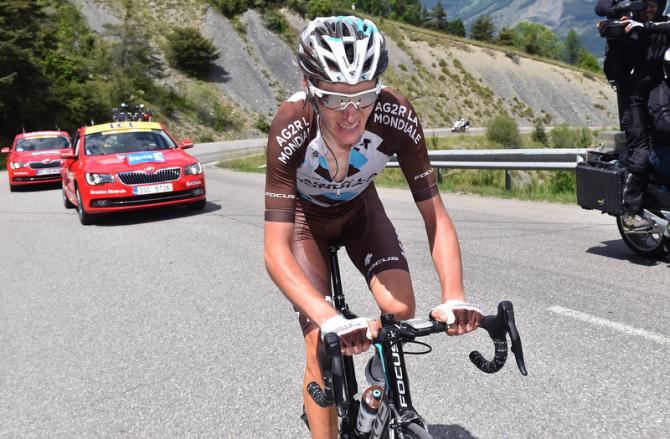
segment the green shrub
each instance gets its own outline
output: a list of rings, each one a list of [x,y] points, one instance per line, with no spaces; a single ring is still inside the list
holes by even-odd
[[[555,171],[551,173],[549,184],[549,191],[554,194],[563,193],[571,193],[575,191],[576,184],[576,180],[575,173],[570,171]]]
[[[536,119],[535,124],[534,130],[531,135],[532,140],[547,146],[548,142],[548,137],[540,119]]]
[[[518,125],[515,119],[506,114],[500,114],[489,121],[486,127],[486,137],[491,141],[498,143],[506,148],[517,147],[521,147],[521,143],[522,143]]]
[[[268,9],[265,13],[263,17],[266,25],[268,29],[272,31],[277,33],[281,33],[285,32],[288,28],[288,24],[286,20],[281,13],[274,9]]]
[[[260,131],[265,133],[269,133],[270,125],[267,121],[263,116],[259,116],[257,120],[256,119],[255,127]]]
[[[242,13],[245,12],[248,7],[248,2],[245,0],[210,0],[210,2],[220,10],[225,16],[229,18]]]
[[[307,4],[307,13],[308,17],[312,19],[316,17],[323,16],[333,16],[333,5],[331,0],[310,0]]]
[[[196,76],[200,76],[207,72],[211,69],[213,61],[219,58],[220,54],[211,41],[202,36],[196,28],[188,27],[184,28],[175,28],[173,32],[167,37],[169,45],[168,60],[176,67],[190,75]]]
[[[560,148],[584,148],[590,146],[593,139],[592,133],[587,127],[571,128],[564,124],[561,124],[553,129],[550,133],[551,143],[553,147]]]

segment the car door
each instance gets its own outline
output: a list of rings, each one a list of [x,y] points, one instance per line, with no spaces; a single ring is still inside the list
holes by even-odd
[[[70,195],[74,198],[74,183],[76,168],[80,167],[79,166],[80,142],[80,134],[78,130],[74,136],[72,140],[72,145],[74,152],[75,158],[65,160],[63,164],[63,182],[64,186]]]

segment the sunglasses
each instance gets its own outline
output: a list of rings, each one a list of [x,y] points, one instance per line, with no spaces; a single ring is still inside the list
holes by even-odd
[[[353,104],[357,110],[370,106],[376,102],[382,87],[380,82],[377,82],[377,84],[374,88],[351,94],[336,93],[318,88],[309,83],[308,87],[310,92],[313,96],[318,97],[321,104],[330,109],[341,111],[345,110],[349,104]]]

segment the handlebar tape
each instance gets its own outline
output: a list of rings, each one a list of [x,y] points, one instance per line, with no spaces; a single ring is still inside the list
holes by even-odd
[[[307,389],[309,395],[311,396],[315,403],[321,407],[327,407],[333,404],[334,400],[332,399],[332,395],[328,394],[328,392],[322,390],[319,384],[313,381],[308,384]]]
[[[498,340],[494,339],[495,353],[493,360],[490,361],[486,360],[480,352],[474,351],[470,353],[469,357],[473,364],[482,371],[486,373],[495,373],[502,369],[506,361],[508,352],[507,343],[505,340]]]

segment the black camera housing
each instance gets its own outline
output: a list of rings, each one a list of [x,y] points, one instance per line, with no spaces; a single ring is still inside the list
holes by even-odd
[[[600,36],[611,40],[616,39],[622,39],[625,35],[625,28],[620,20],[616,19],[611,19],[603,22],[603,25],[600,29]]]
[[[610,19],[619,19],[625,16],[631,17],[634,12],[640,12],[646,10],[646,2],[642,0],[617,0],[619,1],[614,1],[607,16]]]
[[[600,36],[609,40],[622,39],[626,34],[625,29],[620,20],[624,16],[635,19],[639,19],[638,14],[646,9],[646,2],[642,0],[617,0],[619,1],[614,1],[607,15],[608,19],[604,21],[602,26],[600,29]]]

